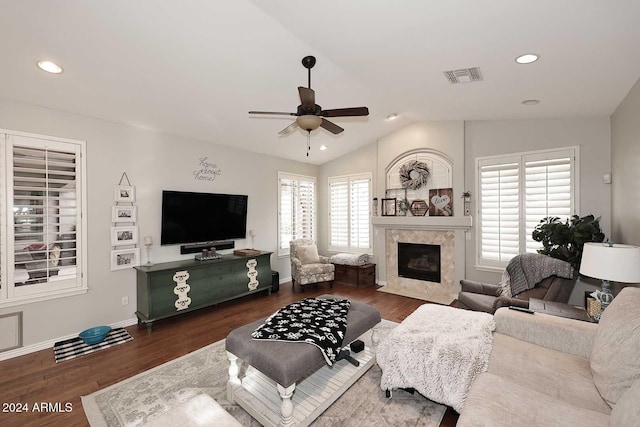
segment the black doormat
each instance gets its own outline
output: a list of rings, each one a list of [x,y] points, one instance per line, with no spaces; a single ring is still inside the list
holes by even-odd
[[[133,337],[123,328],[115,328],[108,333],[104,341],[91,345],[85,344],[81,338],[77,337],[58,342],[55,343],[53,349],[56,363],[74,358],[100,350],[107,348],[133,340]]]

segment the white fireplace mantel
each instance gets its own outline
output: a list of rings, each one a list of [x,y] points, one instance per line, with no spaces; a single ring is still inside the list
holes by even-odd
[[[452,217],[440,216],[427,216],[423,217],[403,216],[373,216],[371,220],[374,227],[401,229],[409,228],[414,229],[447,230],[469,230],[472,226],[472,216],[457,216]]]

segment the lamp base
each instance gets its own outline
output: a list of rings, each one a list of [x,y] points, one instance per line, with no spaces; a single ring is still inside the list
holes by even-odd
[[[598,323],[604,311],[612,301],[614,299],[614,295],[612,294],[611,289],[610,282],[607,280],[603,280],[602,285],[602,291],[598,294],[598,298],[601,303],[601,308],[600,312],[595,315],[594,318]]]

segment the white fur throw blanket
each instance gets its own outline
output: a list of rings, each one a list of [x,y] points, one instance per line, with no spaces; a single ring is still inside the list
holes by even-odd
[[[492,347],[492,333],[495,329],[495,322],[492,315],[433,304],[424,304],[409,316],[388,335],[379,345],[376,356],[378,364],[382,370],[381,387],[384,391],[399,388],[413,388],[430,400],[450,406],[460,414],[470,387],[476,375],[487,370],[489,357]]]

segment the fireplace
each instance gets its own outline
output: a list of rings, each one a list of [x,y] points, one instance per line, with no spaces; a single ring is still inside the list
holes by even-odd
[[[398,242],[398,277],[408,278],[438,283],[441,282],[441,245]]]

